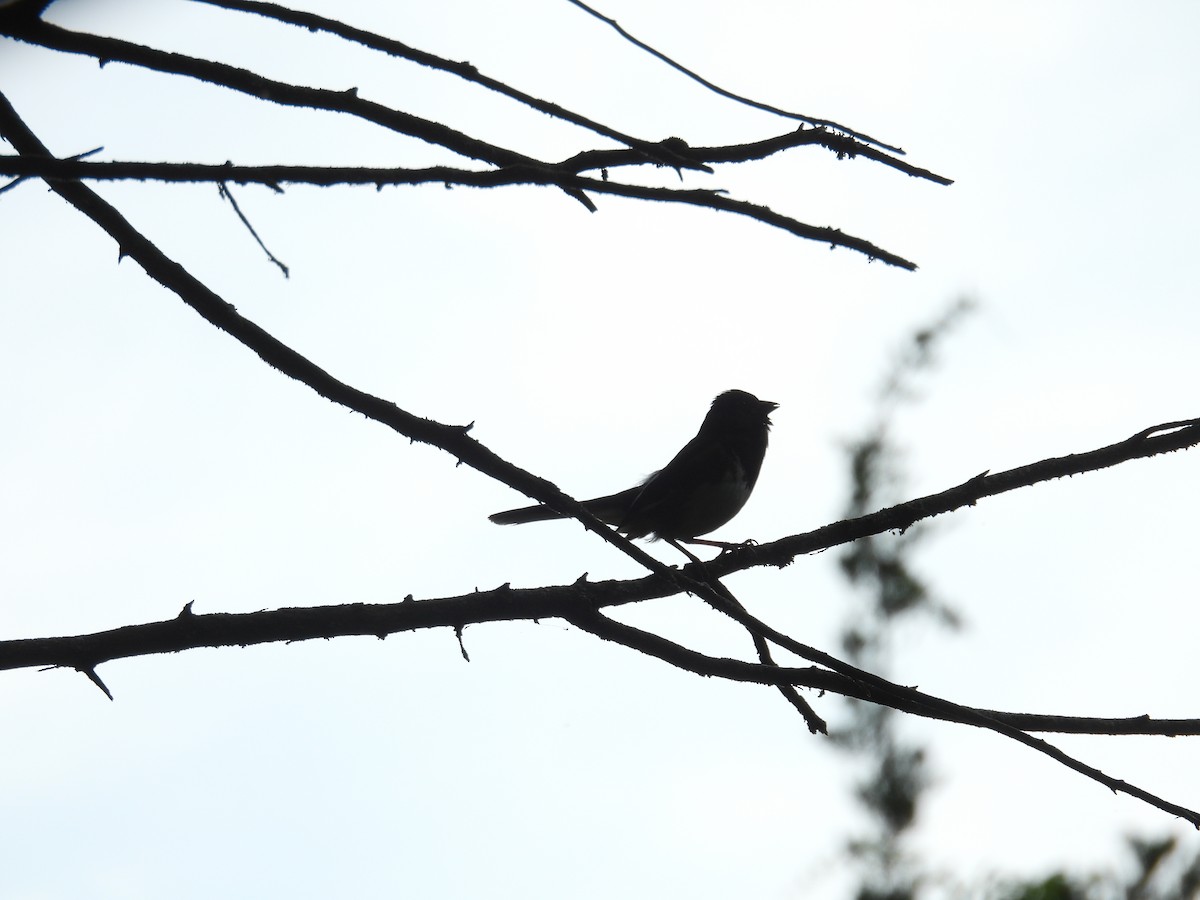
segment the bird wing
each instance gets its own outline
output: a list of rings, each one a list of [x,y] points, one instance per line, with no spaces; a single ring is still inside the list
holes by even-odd
[[[698,434],[662,469],[652,475],[638,488],[625,516],[616,526],[632,538],[641,538],[653,533],[660,536],[690,538],[719,526],[723,520],[703,530],[696,529],[696,534],[684,534],[680,532],[692,530],[688,521],[694,501],[700,500],[708,488],[718,488],[736,474],[736,460],[720,441],[702,440]],[[739,502],[734,508],[734,512],[741,508]]]

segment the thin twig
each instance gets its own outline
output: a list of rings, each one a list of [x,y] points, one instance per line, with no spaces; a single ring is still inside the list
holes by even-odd
[[[225,182],[220,182],[219,187],[220,196],[228,201],[239,218],[271,262],[275,264],[282,272],[285,278],[290,277],[289,268],[284,264],[267,248],[254,228],[242,211],[228,186]]]
[[[718,94],[734,101],[783,117],[804,122],[811,125],[835,129],[874,146],[895,154],[904,155],[905,151],[829,120],[819,119],[792,112],[736,94],[718,86],[636,38],[619,25],[615,20],[604,15],[579,0],[567,0],[569,2],[610,26],[631,43],[695,81]]]

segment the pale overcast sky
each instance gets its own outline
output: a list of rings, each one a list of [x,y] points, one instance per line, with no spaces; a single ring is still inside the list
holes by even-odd
[[[769,540],[836,520],[847,488],[840,445],[870,421],[873,390],[903,339],[963,295],[980,302],[898,429],[913,497],[979,474],[1108,444],[1156,423],[1200,415],[1196,238],[1200,7],[1193,3],[727,3],[606,1],[601,8],[639,36],[733,91],[850,126],[906,148],[910,161],[957,180],[950,189],[810,148],[768,162],[684,177],[819,225],[833,225],[919,262],[912,274],[722,214],[600,197],[595,215],[552,190],[240,188],[239,203],[292,276],[284,281],[210,186],[104,185],[98,188],[151,238],[250,318],[346,382],[441,422],[476,422],[477,439],[581,497],[625,487],[662,464],[694,431],[713,395],[736,386],[781,404],[756,496],[721,538]],[[862,822],[849,794],[853,771],[770,690],[701,680],[550,622],[468,628],[466,664],[450,631],[190,653],[104,665],[112,703],[76,672],[5,672],[0,680],[6,739],[0,843],[3,899],[258,897],[844,898],[852,879],[842,848]],[[637,574],[633,563],[570,523],[498,529],[485,516],[523,499],[438,453],[334,406],[272,370],[143,275],[98,229],[36,182],[0,195],[0,378],[0,561],[3,638],[73,634],[172,617],[190,600],[198,613],[448,596],[509,582],[522,587]],[[896,648],[894,679],[964,703],[1020,712],[1195,717],[1195,530],[1200,458],[1192,451],[1019,491],[938,520],[920,568],[967,622],[963,634],[907,633]],[[103,147],[102,159],[418,165],[457,161],[448,153],[336,115],[274,107],[210,86],[0,41],[0,89],[57,154]],[[640,53],[567,2],[309,3],[307,7],[445,56],[649,140],[679,135],[695,145],[763,139],[793,126],[719,98]],[[937,780],[916,832],[916,850],[954,879],[1116,865],[1124,833],[1190,835],[1189,827],[988,732],[905,720],[904,734],[927,744]],[[469,87],[323,36],[180,0],[61,0],[48,19],[386,102],[551,160],[604,142]],[[831,552],[730,581],[759,617],[831,652],[849,601]],[[1188,738],[1051,738],[1091,764],[1191,808],[1200,807],[1200,743]],[[746,657],[748,640],[688,597],[623,611],[621,617],[708,652]],[[842,706],[829,695],[812,701],[832,721]]]

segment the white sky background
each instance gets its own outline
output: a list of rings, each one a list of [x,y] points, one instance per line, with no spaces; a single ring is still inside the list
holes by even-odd
[[[271,249],[293,268],[285,282],[209,186],[103,185],[99,189],[151,238],[256,322],[343,380],[442,422],[472,422],[485,445],[582,497],[626,486],[666,461],[693,433],[714,394],[736,386],[781,403],[759,491],[723,537],[773,539],[836,519],[847,487],[839,444],[869,421],[873,391],[901,340],[965,293],[983,307],[953,339],[900,429],[914,497],[976,475],[1109,443],[1159,422],[1199,415],[1195,238],[1199,7],[1190,3],[735,4],[605,2],[603,10],[644,39],[734,91],[849,125],[906,148],[912,161],[958,180],[950,189],[814,149],[686,180],[864,237],[920,263],[912,274],[725,215],[600,197],[595,216],[554,190],[240,188],[236,196]],[[836,898],[851,884],[841,847],[861,821],[849,795],[850,768],[770,690],[708,682],[547,622],[468,628],[468,665],[449,631],[134,659],[102,667],[114,704],[76,673],[4,672],[0,897],[10,898],[280,896]],[[485,516],[523,498],[324,400],[275,372],[118,257],[107,236],[33,182],[0,197],[0,422],[0,634],[7,638],[71,634],[172,617],[189,600],[199,613],[448,596],[509,581],[520,587],[637,574],[633,563],[570,523],[498,529]],[[1099,715],[1196,716],[1194,527],[1200,457],[1188,452],[1010,494],[940,520],[921,567],[969,624],[960,636],[915,631],[898,646],[894,678],[964,703],[1020,711]],[[225,90],[8,43],[0,44],[0,87],[34,130],[62,156],[104,145],[106,159],[419,165],[457,161],[449,154],[336,115],[271,107]],[[395,4],[364,1],[312,8],[438,53],[639,136],[726,144],[785,132],[790,124],[724,101],[665,69],[565,2]],[[928,744],[939,781],[921,819],[917,849],[956,878],[1117,864],[1122,833],[1189,833],[1188,827],[992,734],[911,721],[905,731]],[[251,67],[263,74],[374,98],[551,160],[604,142],[442,77],[321,36],[190,3],[63,0],[50,20]],[[804,641],[831,649],[848,600],[827,554],[730,580],[754,612]],[[1195,809],[1200,803],[1200,747],[1194,739],[1053,739],[1097,767]],[[685,597],[621,614],[705,651],[747,657],[749,640]],[[838,699],[813,700],[833,720]]]

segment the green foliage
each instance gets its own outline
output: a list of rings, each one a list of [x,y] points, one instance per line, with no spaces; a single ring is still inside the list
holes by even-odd
[[[849,699],[847,721],[830,732],[836,746],[864,760],[865,772],[855,786],[855,797],[870,818],[869,833],[850,840],[848,849],[861,874],[855,900],[918,900],[935,883],[918,859],[905,850],[905,838],[918,819],[921,800],[932,779],[925,749],[898,736],[893,709]],[[952,609],[937,601],[929,584],[911,567],[912,552],[931,532],[918,526],[900,534],[878,535],[853,543],[837,559],[857,601],[841,633],[841,647],[851,663],[885,676],[896,623],[924,613],[943,626],[955,627],[959,621]],[[1126,881],[1114,872],[1075,874],[1059,871],[1034,880],[1002,879],[987,886],[965,887],[954,895],[987,900],[1200,900],[1200,848],[1185,851],[1173,837],[1151,839],[1127,838],[1133,873]],[[844,517],[857,517],[898,501],[903,479],[899,451],[891,436],[892,421],[901,403],[914,399],[913,379],[933,364],[938,343],[971,307],[962,301],[929,327],[916,332],[883,383],[877,417],[863,437],[846,445],[852,486]]]
[[[1127,848],[1134,864],[1134,872],[1126,882],[1113,872],[1081,876],[1058,872],[1040,880],[1007,882],[987,893],[987,900],[1196,900],[1200,895],[1200,848],[1189,851],[1180,846],[1177,838],[1169,837],[1148,840],[1134,836],[1127,838]]]
[[[851,840],[849,850],[864,875],[856,896],[861,900],[913,900],[921,886],[920,866],[903,848],[904,836],[916,821],[920,800],[930,781],[924,748],[904,742],[896,733],[893,709],[859,701],[850,701],[848,722],[830,734],[838,745],[867,760],[867,771],[855,788],[857,798],[872,820],[871,834]],[[886,672],[892,626],[899,619],[919,613],[933,614],[942,624],[953,625],[958,620],[948,608],[936,602],[929,588],[909,564],[913,548],[930,533],[916,526],[901,534],[878,535],[855,542],[842,552],[837,561],[860,601],[842,630],[841,645],[850,662],[881,675]],[[890,423],[899,403],[912,397],[911,379],[932,363],[935,343],[971,307],[960,302],[931,327],[918,331],[884,382],[878,417],[864,437],[847,445],[851,476],[851,497],[844,516],[850,518],[870,512],[896,500],[902,480],[897,461],[900,455],[890,436]]]

